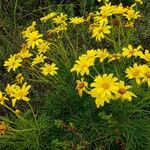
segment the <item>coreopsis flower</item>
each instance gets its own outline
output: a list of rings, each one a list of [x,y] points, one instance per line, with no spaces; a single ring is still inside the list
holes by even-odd
[[[141,84],[141,80],[143,76],[143,69],[144,69],[142,65],[137,65],[137,63],[136,63],[132,66],[134,67],[131,67],[127,68],[125,72],[126,72],[127,75],[125,76],[128,77],[130,79],[136,79],[137,84]]]
[[[80,97],[82,97],[83,92],[87,92],[88,84],[86,81],[85,82],[83,78],[80,79],[82,80],[77,80],[76,83],[77,83],[76,88],[78,92]]]
[[[70,18],[70,23],[75,24],[73,25],[77,25],[83,23],[85,21],[83,17],[73,17],[75,18]]]
[[[54,23],[58,25],[59,23],[59,25],[62,24],[60,25],[66,24],[66,20],[68,19],[66,14],[60,13],[60,14],[56,16],[52,19]]]
[[[119,91],[115,94],[114,99],[118,99],[131,101],[132,99],[132,97],[136,97],[136,95],[132,92],[128,90],[132,87],[128,85],[125,85],[124,81],[121,81],[117,83],[118,90]]]
[[[8,127],[8,123],[7,125],[4,121],[0,121],[0,135],[4,135],[7,131],[9,126]]]
[[[147,65],[143,65],[143,75],[142,82],[147,82],[148,83],[148,87],[150,87],[150,69]]]
[[[15,84],[9,85],[11,84],[7,84],[6,88],[5,89],[5,90],[8,96],[9,95],[11,97],[13,97],[13,94],[15,90],[17,87],[17,85]]]
[[[111,26],[108,25],[106,21],[100,21],[99,24],[97,24],[91,27],[92,34],[92,38],[94,38],[95,36],[96,40],[96,41],[100,41],[104,38],[105,34],[110,34],[110,32]]]
[[[45,22],[51,19],[57,15],[57,13],[55,12],[51,12],[53,13],[49,13],[49,14],[45,16],[40,19],[42,22]]]
[[[109,53],[107,50],[108,49],[97,49],[96,52],[96,58],[99,58],[100,62],[102,62],[107,58],[108,58],[110,54]]]
[[[41,34],[40,35],[38,31],[34,31],[30,33],[29,33],[26,40],[28,47],[29,48],[30,48],[34,49],[36,47],[34,46],[38,46],[44,41],[40,38],[44,36]]]
[[[108,58],[108,62],[111,62],[116,60],[120,60],[122,56],[122,54],[118,53],[113,53],[115,54],[110,54]]]
[[[71,72],[76,71],[78,75],[80,73],[81,76],[85,75],[83,74],[89,75],[89,67],[94,65],[94,61],[91,59],[87,59],[87,55],[83,55],[78,58],[80,59],[75,61],[76,63],[72,69],[71,68]]]
[[[16,55],[19,57],[23,59],[31,57],[33,54],[30,53],[28,49],[28,46],[26,44],[22,44],[22,48],[18,54]]]
[[[37,46],[39,54],[43,53],[43,54],[49,49],[50,49],[49,45],[51,44],[43,40],[43,42],[39,45]]]
[[[20,73],[16,76],[16,80],[18,84],[22,84],[22,83],[24,80],[24,76]]]
[[[35,27],[37,25],[35,21],[33,21],[31,26],[27,27],[25,31],[22,32],[23,38],[25,38],[29,36],[29,32],[30,33],[36,30]]]
[[[12,100],[12,106],[14,107],[17,101],[18,100],[22,100],[27,102],[30,101],[30,98],[27,97],[28,93],[29,95],[29,90],[31,87],[31,85],[27,85],[27,82],[26,82],[21,86],[23,87],[17,86],[16,87],[13,92],[12,95],[13,99]]]
[[[140,56],[140,58],[141,58],[149,62],[150,62],[150,54],[149,50],[145,50],[144,55],[143,52]]]
[[[14,72],[18,67],[22,66],[21,61],[22,63],[22,59],[21,58],[17,58],[16,55],[17,54],[13,55],[14,56],[10,55],[10,59],[9,57],[8,60],[4,62],[4,66],[6,67],[8,72],[10,72],[11,68]]]
[[[128,20],[128,21],[137,19],[138,18],[142,16],[138,14],[141,12],[137,11],[137,12],[131,7],[127,9],[126,13],[123,14],[123,16],[125,16]]]
[[[122,54],[123,56],[129,58],[133,56],[135,56],[136,57],[141,55],[142,53],[141,49],[142,51],[142,47],[140,44],[137,48],[133,48],[132,45],[129,44],[127,48],[125,47],[121,50],[123,51]]]
[[[47,57],[42,54],[37,55],[34,59],[33,59],[31,67],[32,66],[33,68],[34,65],[44,62],[44,61]]]
[[[59,69],[55,66],[57,65],[53,63],[52,64],[48,64],[46,63],[45,62],[44,67],[41,67],[42,73],[42,74],[47,75],[49,74],[53,76],[58,73],[56,71]]]
[[[117,93],[119,88],[118,88],[116,84],[118,79],[115,77],[113,77],[113,74],[108,74],[110,75],[105,74],[103,75],[98,75],[95,79],[93,83],[92,82],[91,87],[93,87],[89,93],[92,97],[96,98],[95,102],[97,107],[101,106],[105,106],[104,105],[105,102],[109,103],[111,101],[109,100],[113,98],[113,95]]]
[[[9,99],[5,97],[7,96],[3,96],[3,94],[0,90],[0,104],[3,105],[4,104],[6,100],[7,100]]]

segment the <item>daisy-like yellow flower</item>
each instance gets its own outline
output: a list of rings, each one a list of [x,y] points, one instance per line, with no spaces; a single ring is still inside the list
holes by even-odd
[[[89,67],[94,65],[94,61],[91,59],[88,60],[87,57],[87,55],[83,55],[79,57],[79,60],[76,60],[76,64],[74,66],[71,70],[71,72],[76,71],[78,75],[79,72],[82,77],[84,74],[89,75],[89,71],[90,73],[89,68]]]
[[[33,54],[30,53],[28,49],[28,46],[26,44],[22,44],[22,49],[21,50],[17,55],[17,56],[22,58],[23,59],[31,57]]]
[[[7,100],[9,99],[4,96],[3,95],[3,94],[0,90],[0,104],[3,105],[4,104],[6,100]]]
[[[148,87],[150,87],[150,69],[147,65],[143,65],[143,77],[142,82],[147,82],[148,83]]]
[[[86,81],[85,82],[83,78],[80,79],[82,80],[77,80],[76,82],[77,84],[76,88],[78,92],[80,97],[82,97],[83,92],[87,92],[88,84]]]
[[[4,62],[4,66],[6,67],[8,72],[10,72],[11,68],[14,72],[18,67],[22,66],[21,61],[22,63],[22,59],[20,58],[16,58],[16,54],[12,56],[11,54],[9,59],[8,57],[8,60]]]
[[[44,54],[49,48],[50,50],[49,45],[51,44],[43,40],[43,42],[38,46],[37,46],[39,54],[43,53]]]
[[[22,83],[24,80],[24,76],[20,73],[16,76],[16,80],[18,84],[22,84]]]
[[[25,38],[29,36],[29,32],[30,33],[36,30],[35,27],[37,25],[35,21],[33,21],[31,26],[27,27],[25,31],[22,32],[23,38]]]
[[[21,86],[23,87],[16,86],[16,87],[13,92],[12,95],[13,99],[12,100],[12,106],[14,107],[16,103],[17,100],[23,100],[27,102],[30,101],[30,100],[31,99],[26,96],[29,94],[29,91],[31,87],[31,85],[27,85],[27,82],[26,82]]]
[[[107,50],[108,49],[97,49],[96,52],[96,58],[99,58],[100,62],[102,62],[107,58],[108,58],[110,54],[109,53]]]
[[[132,58],[130,57],[135,56],[136,57],[141,55],[142,53],[141,49],[142,51],[142,47],[140,44],[137,48],[133,48],[132,45],[129,44],[127,48],[125,47],[121,50],[123,51],[122,54],[123,56],[128,58]]]
[[[45,16],[40,19],[42,22],[45,22],[51,19],[57,15],[57,13],[56,12],[53,12],[49,13],[49,14]]]
[[[127,9],[123,7],[122,3],[121,3],[117,6],[118,5],[114,6],[114,14],[124,14],[127,10]]]
[[[100,41],[104,38],[105,34],[110,34],[110,32],[111,26],[108,25],[106,21],[100,21],[99,24],[97,24],[91,27],[92,33],[92,37],[93,39],[95,36],[96,40],[96,41]]]
[[[149,50],[145,50],[144,55],[143,52],[140,56],[140,58],[141,58],[149,62],[150,62],[150,54]]]
[[[119,88],[116,85],[118,79],[115,77],[113,77],[113,74],[108,74],[110,75],[105,74],[104,75],[100,76],[102,75],[99,75],[95,78],[94,83],[90,84],[92,85],[90,86],[94,88],[89,92],[91,96],[96,98],[95,102],[97,107],[101,106],[105,106],[104,105],[105,102],[109,103],[110,101],[110,99],[112,99],[114,94],[116,94],[117,93]]]
[[[134,67],[131,67],[127,68],[125,72],[126,72],[127,75],[125,76],[128,77],[130,79],[136,79],[137,84],[141,84],[141,80],[143,76],[143,69],[144,69],[142,65],[137,65],[137,63],[136,63],[132,66]]]
[[[45,63],[44,66],[45,67],[41,67],[42,73],[42,74],[46,76],[47,75],[49,74],[53,76],[58,73],[56,71],[59,69],[55,66],[57,65],[53,63],[51,64],[49,64]]]
[[[34,59],[33,59],[31,67],[32,66],[33,68],[34,65],[44,62],[44,61],[47,57],[42,54],[37,55]]]
[[[34,46],[38,46],[44,41],[40,38],[44,36],[41,34],[40,35],[38,31],[34,31],[30,33],[29,33],[26,40],[28,47],[29,49],[31,47],[33,49],[36,47]]]
[[[6,88],[5,89],[5,90],[8,96],[9,95],[11,97],[13,97],[13,94],[15,90],[17,87],[17,85],[15,84],[9,85],[11,84],[7,84]]]
[[[128,19],[128,21],[137,19],[138,18],[142,16],[138,14],[141,12],[137,11],[137,12],[131,7],[127,9],[126,13],[122,14]]]
[[[110,54],[108,58],[108,62],[111,62],[116,60],[120,60],[122,56],[122,54],[118,53],[113,53],[115,54]]]
[[[59,24],[64,25],[62,24],[66,24],[67,19],[68,19],[66,14],[60,13],[60,14],[56,16],[52,19],[54,23],[58,25]]]
[[[114,99],[118,99],[131,101],[132,99],[132,97],[136,97],[136,95],[130,91],[128,90],[132,87],[128,85],[125,85],[124,81],[119,81],[121,82],[117,83],[117,87],[119,88],[118,91],[114,97]]]
[[[70,23],[75,24],[73,25],[77,25],[83,23],[85,21],[83,17],[73,17],[75,18],[70,18]]]

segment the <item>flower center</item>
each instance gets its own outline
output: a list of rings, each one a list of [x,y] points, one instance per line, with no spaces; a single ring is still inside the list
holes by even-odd
[[[118,92],[121,94],[123,94],[127,91],[123,88],[120,88]]]
[[[102,84],[102,87],[105,89],[109,89],[110,86],[108,82],[106,82]]]

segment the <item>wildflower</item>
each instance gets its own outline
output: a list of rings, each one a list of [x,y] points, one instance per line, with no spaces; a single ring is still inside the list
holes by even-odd
[[[134,28],[134,22],[132,21],[128,22],[125,24],[125,27],[130,28],[132,28],[130,29]]]
[[[142,47],[140,44],[137,48],[133,48],[132,45],[129,44],[127,49],[126,47],[121,50],[123,51],[122,54],[125,58],[125,55],[128,59],[129,58],[133,56],[138,57],[136,56],[140,56],[142,52],[140,51],[142,48]]]
[[[50,64],[45,63],[44,65],[45,66],[41,68],[42,70],[42,74],[47,75],[49,74],[53,76],[58,73],[55,71],[58,70],[58,69],[54,63]]]
[[[90,58],[89,61],[85,55],[83,55],[79,57],[79,60],[76,60],[76,64],[74,66],[71,70],[71,72],[76,71],[78,75],[79,72],[82,77],[84,74],[90,75],[89,74],[89,67],[93,65],[94,65],[94,61],[93,60],[92,62]]]
[[[8,130],[8,126],[4,121],[0,121],[0,135],[4,135],[7,131]]]
[[[143,65],[143,77],[142,82],[147,82],[148,83],[148,87],[150,87],[150,69],[147,65]]]
[[[108,26],[106,21],[100,21],[99,24],[97,24],[91,28],[92,30],[92,38],[94,38],[95,37],[97,41],[101,41],[101,39],[103,39],[105,34],[110,34],[110,30],[111,26]]]
[[[116,94],[118,90],[118,87],[116,85],[117,82],[115,81],[119,80],[115,77],[113,77],[113,74],[108,74],[110,75],[104,74],[103,76],[99,75],[95,78],[94,83],[91,84],[91,87],[95,87],[90,91],[90,94],[91,96],[96,98],[95,103],[96,101],[96,105],[97,107],[102,106],[104,106],[104,102],[105,102],[109,103],[110,99],[112,99],[114,94]]]
[[[57,13],[55,12],[51,12],[53,13],[49,13],[49,14],[45,16],[40,19],[42,22],[46,22],[46,21],[51,19],[57,15]]]
[[[31,66],[33,67],[33,66],[42,62],[44,62],[44,59],[48,58],[42,54],[40,54],[38,55],[34,58]]]
[[[55,24],[62,24],[60,25],[66,24],[67,16],[66,14],[60,13],[59,15],[52,19],[53,20]]]
[[[128,85],[125,86],[124,83],[124,81],[119,81],[121,82],[117,83],[117,87],[119,88],[118,91],[114,97],[115,99],[119,99],[131,101],[132,99],[132,97],[136,97],[136,95],[130,91],[128,90],[132,87]]]
[[[122,55],[123,54],[117,53],[113,53],[115,54],[110,54],[108,58],[109,59],[108,63],[109,62],[121,59]]]
[[[66,31],[67,29],[67,24],[62,24],[64,25],[61,25],[52,29],[50,29],[46,32],[48,32],[48,34],[54,33],[58,33],[57,34],[63,31]]]
[[[84,22],[84,18],[82,17],[73,17],[75,18],[70,18],[70,23],[75,24],[73,25],[77,25],[80,24]]]
[[[84,80],[82,77],[81,80],[77,80],[76,82],[77,84],[76,88],[78,92],[80,97],[82,97],[83,92],[87,92],[88,83],[85,81]]]
[[[143,66],[141,65],[138,66],[136,62],[133,66],[134,67],[131,67],[127,68],[125,72],[126,72],[127,75],[125,76],[128,77],[130,79],[134,79],[135,77],[137,84],[140,84],[141,83],[141,79],[143,75]]]
[[[17,100],[23,100],[27,102],[31,99],[26,96],[29,94],[29,90],[31,87],[31,85],[27,85],[27,82],[26,82],[21,86],[23,87],[16,86],[16,87],[13,92],[12,96],[13,96],[12,102],[12,106],[14,107],[16,103]]]
[[[35,47],[35,46],[39,46],[40,44],[41,42],[42,44],[42,39],[40,38],[44,35],[41,34],[40,35],[38,31],[34,31],[30,33],[29,33],[26,40],[27,42],[28,47],[30,48],[30,46],[33,50]]]
[[[122,3],[121,2],[118,6],[114,6],[114,14],[124,14],[127,10],[127,9],[123,7]]]
[[[10,57],[7,61],[4,62],[4,66],[7,67],[7,71],[10,72],[11,69],[14,71],[19,67],[22,65],[22,63],[21,65],[22,59],[20,58],[16,58],[16,54],[12,56],[11,54]]]
[[[7,100],[9,99],[4,96],[3,95],[3,94],[0,90],[0,104],[3,105],[6,99]]]
[[[96,57],[99,58],[100,62],[103,62],[107,57],[108,59],[109,53],[107,50],[108,49],[97,49],[96,52]]]
[[[18,84],[22,84],[22,83],[24,80],[24,78],[22,74],[20,72],[16,77],[17,82]]]
[[[39,54],[44,53],[49,49],[49,45],[51,45],[49,43],[43,40],[43,41],[40,45],[36,46],[38,47],[38,50]]]
[[[141,54],[140,57],[141,58],[149,62],[150,60],[150,52],[147,50],[145,50],[144,54]]]
[[[11,97],[13,97],[13,94],[14,92],[17,87],[17,85],[15,84],[9,85],[11,84],[7,84],[6,88],[5,89],[6,93]]]

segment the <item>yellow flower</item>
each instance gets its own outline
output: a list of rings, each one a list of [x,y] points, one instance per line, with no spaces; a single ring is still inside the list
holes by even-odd
[[[46,21],[51,19],[57,15],[57,13],[55,12],[51,12],[53,13],[49,13],[49,14],[45,16],[40,19],[42,22],[46,22]]]
[[[124,14],[127,10],[127,9],[123,7],[122,3],[121,2],[118,6],[114,6],[114,14]]]
[[[143,76],[143,69],[144,69],[142,65],[140,65],[138,66],[136,62],[133,66],[134,67],[130,67],[125,70],[127,71],[125,71],[127,75],[125,76],[128,77],[130,79],[134,79],[135,77],[137,84],[140,84],[141,83],[141,79]]]
[[[97,49],[96,52],[96,57],[100,59],[100,62],[102,62],[107,58],[109,57],[109,51],[108,53],[107,49]]]
[[[17,82],[18,84],[22,84],[22,83],[24,80],[24,78],[22,74],[20,72],[16,77]]]
[[[117,53],[113,53],[115,54],[110,54],[108,59],[109,59],[108,63],[109,62],[121,59],[122,55],[123,54]]]
[[[80,24],[84,22],[84,18],[82,17],[73,17],[75,18],[70,18],[71,21],[69,22],[71,23],[75,25],[76,25]]]
[[[78,92],[80,97],[82,97],[83,92],[87,92],[88,84],[86,81],[85,82],[83,78],[80,79],[82,80],[77,80],[76,82],[77,84],[76,88]]]
[[[22,58],[23,59],[28,58],[32,56],[33,55],[29,52],[28,47],[26,44],[22,44],[22,49],[21,50],[17,55],[17,56]]]
[[[67,16],[66,14],[60,13],[59,15],[52,19],[55,24],[62,24],[60,25],[65,24],[66,24]]]
[[[110,99],[112,99],[114,94],[116,94],[118,90],[118,87],[116,85],[117,82],[115,81],[119,80],[115,77],[113,77],[113,74],[108,74],[110,75],[104,74],[103,76],[99,75],[95,78],[94,83],[91,84],[91,87],[95,87],[90,91],[90,94],[91,96],[96,98],[95,103],[96,101],[96,105],[97,107],[102,106],[104,106],[104,102],[105,102],[109,103]]]
[[[31,66],[33,67],[33,66],[42,62],[44,62],[44,59],[48,58],[42,54],[40,54],[38,55],[34,58]]]
[[[58,73],[55,71],[58,70],[58,69],[54,63],[50,64],[45,63],[43,68],[42,66],[41,68],[42,70],[42,74],[47,75],[49,74],[53,76]]]
[[[18,67],[22,66],[21,61],[22,63],[22,59],[18,58],[16,58],[16,54],[12,56],[11,54],[10,57],[7,61],[4,62],[4,66],[7,67],[7,71],[10,72],[11,68],[14,72]]]
[[[114,99],[119,99],[131,101],[132,99],[132,97],[136,97],[136,95],[130,91],[127,90],[131,88],[131,86],[127,85],[125,87],[124,82],[125,81],[121,81],[118,83],[117,84],[118,89],[119,87],[118,91],[114,97]]]
[[[79,60],[76,60],[76,64],[74,66],[71,70],[71,72],[76,71],[78,75],[79,72],[82,77],[84,74],[89,75],[89,67],[93,65],[94,65],[94,61],[91,59],[88,60],[87,57],[87,55],[83,55],[79,57]]]
[[[30,33],[29,33],[26,40],[27,42],[28,47],[30,48],[30,46],[33,50],[35,47],[35,46],[39,46],[41,42],[42,44],[43,40],[40,38],[44,35],[41,34],[40,35],[38,31],[34,31]]]
[[[133,57],[131,56],[135,56],[136,57],[141,55],[142,51],[139,51],[143,48],[142,47],[140,44],[137,48],[133,48],[132,45],[129,44],[127,49],[126,47],[121,50],[123,51],[122,54],[125,58],[125,56],[128,58]]]
[[[0,90],[0,104],[3,105],[5,100],[8,100],[8,97],[7,99],[4,95],[3,97],[3,94]]]
[[[150,60],[150,54],[149,50],[145,50],[145,53],[140,55],[140,59],[141,58],[149,62]]]
[[[147,82],[148,83],[148,87],[150,87],[150,69],[147,65],[143,65],[143,77],[142,82]]]
[[[37,25],[35,21],[33,21],[31,26],[27,27],[27,29],[26,30],[22,32],[23,38],[24,38],[28,37],[29,33],[30,33],[36,30],[35,27]]]
[[[54,33],[58,33],[57,34],[63,31],[66,31],[67,29],[67,24],[62,24],[64,25],[61,25],[52,29],[50,29],[46,32],[48,32],[48,34]]]
[[[128,8],[125,14],[123,14],[128,20],[128,21],[136,19],[139,17],[142,17],[138,14],[141,12],[137,11],[137,12],[131,7],[129,8]]]
[[[13,96],[12,102],[12,106],[14,107],[16,103],[17,100],[23,100],[27,102],[31,99],[26,96],[29,94],[29,90],[31,87],[31,85],[27,85],[27,82],[26,82],[21,86],[23,87],[16,86],[16,87],[13,92],[12,96]]]
[[[15,90],[17,87],[17,85],[15,84],[12,85],[8,84],[7,85],[5,89],[6,93],[11,97],[13,97],[13,94]]]
[[[128,22],[125,24],[125,27],[130,28],[134,28],[134,22],[132,21]]]
[[[49,45],[51,44],[43,40],[43,41],[40,45],[36,46],[38,47],[38,50],[39,54],[44,53],[49,49]]]
[[[110,34],[110,32],[111,26],[107,25],[107,22],[105,21],[100,21],[99,24],[97,24],[93,26],[91,26],[92,34],[92,38],[94,38],[95,37],[97,41],[101,41],[101,39],[103,39],[105,34]]]

